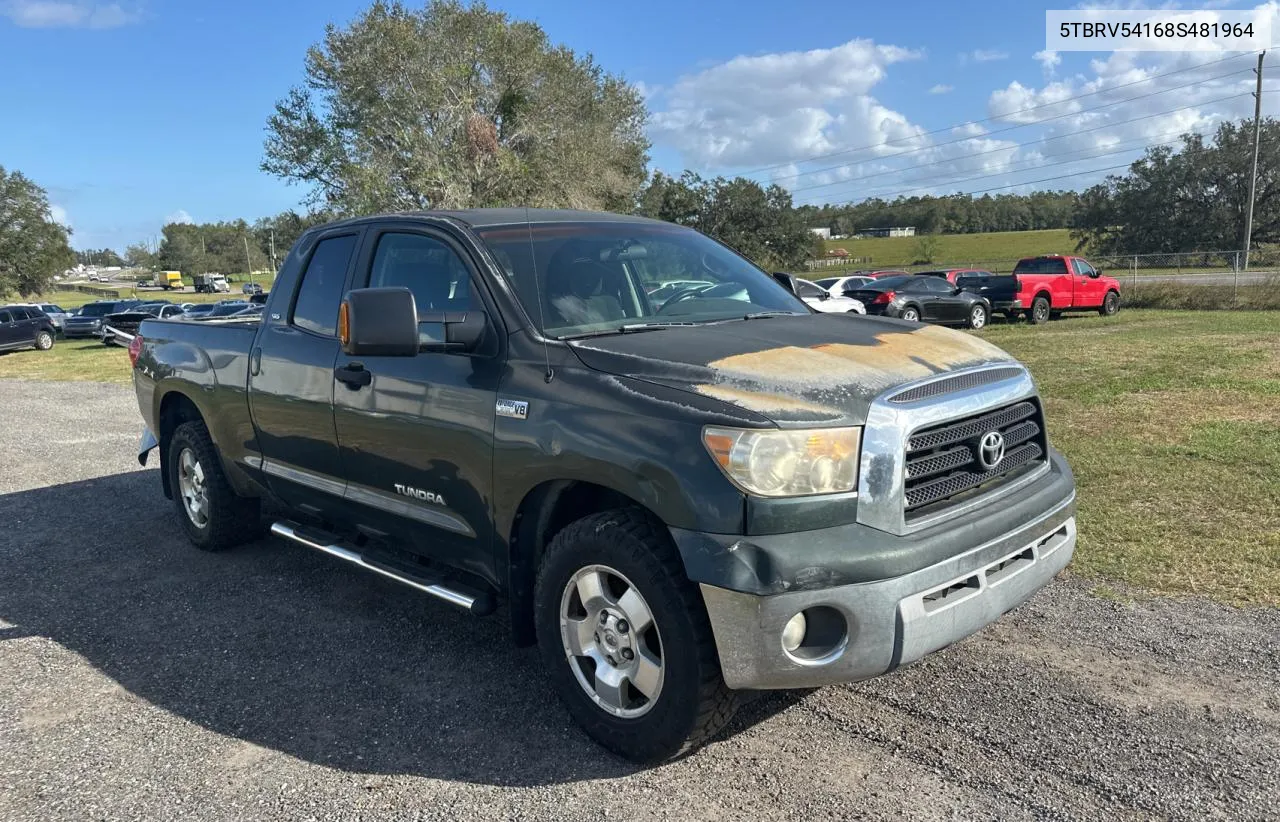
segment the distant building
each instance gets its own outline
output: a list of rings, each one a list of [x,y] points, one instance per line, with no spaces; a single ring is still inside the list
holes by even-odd
[[[905,227],[892,227],[870,228],[856,230],[855,237],[860,238],[883,237],[910,237],[915,236],[916,230],[914,226],[909,226]]]
[[[811,232],[827,241],[832,238],[832,229],[828,227],[823,227],[819,228],[815,227],[809,229]]]

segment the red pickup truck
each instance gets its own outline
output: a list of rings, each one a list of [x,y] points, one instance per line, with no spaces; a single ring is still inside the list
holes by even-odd
[[[1015,267],[1013,273],[1019,285],[1018,297],[1029,321],[1034,324],[1044,323],[1059,312],[1071,310],[1095,310],[1103,316],[1111,316],[1118,312],[1120,305],[1120,284],[1117,279],[1105,276],[1081,257],[1063,255],[1044,255],[1020,260]]]

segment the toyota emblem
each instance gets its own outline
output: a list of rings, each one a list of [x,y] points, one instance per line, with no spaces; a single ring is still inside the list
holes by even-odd
[[[998,431],[992,431],[983,435],[979,442],[977,450],[977,456],[980,463],[985,470],[990,471],[996,468],[1002,461],[1005,455],[1005,441],[1003,435]]]

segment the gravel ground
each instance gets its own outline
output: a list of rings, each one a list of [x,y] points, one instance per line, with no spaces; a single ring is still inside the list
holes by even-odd
[[[1196,600],[1120,603],[1093,595],[1077,580],[1060,581],[983,633],[888,678],[801,694],[772,694],[749,705],[721,739],[681,762],[640,770],[592,746],[549,693],[533,651],[511,649],[502,617],[478,620],[301,548],[270,540],[224,555],[205,555],[186,546],[154,469],[140,469],[132,455],[139,424],[129,389],[85,383],[0,383],[0,817],[7,821],[70,819],[684,819],[1179,819],[1280,818],[1280,611],[1235,610]]]

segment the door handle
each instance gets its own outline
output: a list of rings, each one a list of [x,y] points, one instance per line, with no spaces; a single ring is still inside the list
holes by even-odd
[[[370,384],[372,379],[372,373],[367,371],[361,363],[354,362],[334,370],[335,378],[347,385],[350,390],[358,390],[362,387]]]

